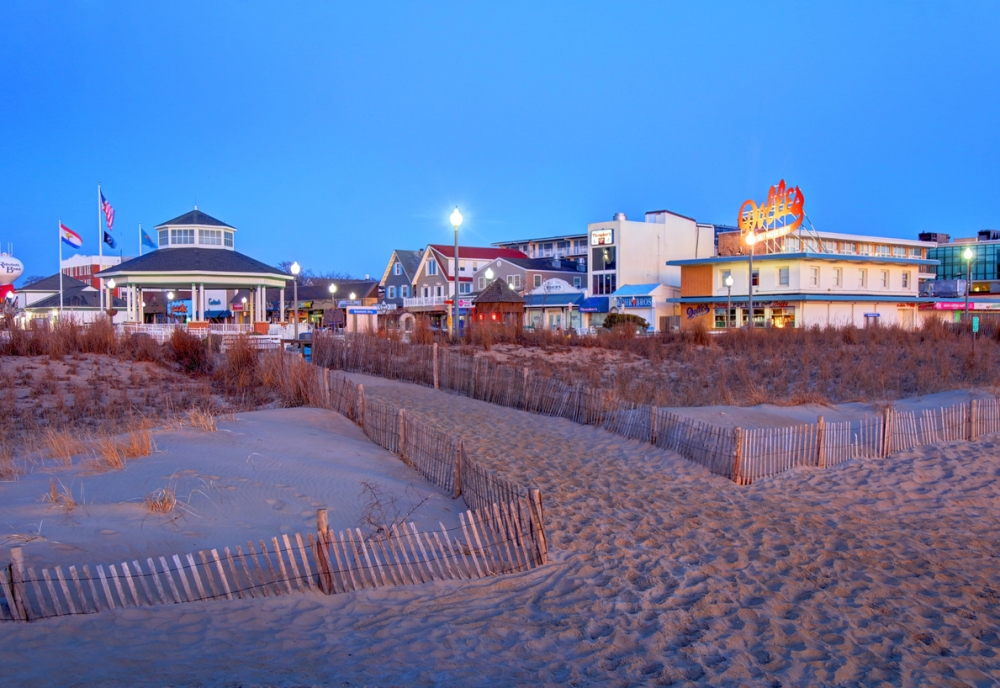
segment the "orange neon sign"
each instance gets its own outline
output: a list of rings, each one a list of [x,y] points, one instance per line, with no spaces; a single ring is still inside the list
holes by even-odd
[[[743,233],[756,233],[758,240],[762,239],[766,240],[778,238],[796,230],[801,224],[804,217],[803,205],[805,200],[799,187],[786,187],[785,181],[781,180],[777,186],[771,186],[768,193],[767,201],[759,206],[750,198],[741,205],[738,217],[738,226]]]

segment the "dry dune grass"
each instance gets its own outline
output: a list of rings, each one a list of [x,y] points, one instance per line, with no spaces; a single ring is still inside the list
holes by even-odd
[[[215,432],[217,428],[215,417],[207,410],[199,408],[195,408],[188,411],[187,416],[187,423],[191,426],[204,431]]]
[[[95,441],[95,447],[98,465],[108,469],[121,470],[125,468],[126,461],[131,459],[148,456],[154,447],[151,433],[149,428],[143,421],[136,424],[123,435],[101,437]]]
[[[59,460],[66,465],[70,465],[73,457],[86,451],[90,445],[85,433],[78,429],[50,428],[45,429],[43,436],[43,447],[51,457]]]
[[[145,505],[150,512],[157,513],[168,513],[172,511],[177,503],[175,492],[170,488],[162,488],[154,491],[145,497]]]
[[[78,506],[69,488],[59,482],[60,491],[57,486],[57,482],[54,478],[50,480],[50,487],[49,492],[43,495],[43,500],[50,502],[55,505],[63,506],[68,511]]]

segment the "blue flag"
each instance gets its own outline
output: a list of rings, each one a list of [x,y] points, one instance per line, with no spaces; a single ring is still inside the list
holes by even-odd
[[[111,249],[117,248],[117,242],[109,232],[105,231],[104,234],[104,242],[109,245]]]
[[[142,244],[149,247],[154,249],[158,248],[157,245],[144,229],[141,233],[142,239]]]

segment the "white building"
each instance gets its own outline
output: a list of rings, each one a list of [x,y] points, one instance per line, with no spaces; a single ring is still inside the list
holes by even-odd
[[[800,236],[790,235],[768,247],[755,246],[751,279],[749,253],[740,235],[720,235],[719,251],[731,255],[719,255],[708,258],[670,261],[670,266],[681,270],[681,295],[670,300],[681,305],[681,328],[691,327],[700,322],[710,329],[727,327],[727,307],[731,299],[728,321],[730,328],[749,323],[749,284],[753,282],[754,326],[799,327],[885,324],[913,328],[920,323],[919,305],[935,301],[930,297],[920,297],[919,284],[922,279],[933,279],[936,260],[926,259],[926,250],[937,245],[933,242],[823,232]],[[728,276],[732,278],[731,290],[726,284]]]

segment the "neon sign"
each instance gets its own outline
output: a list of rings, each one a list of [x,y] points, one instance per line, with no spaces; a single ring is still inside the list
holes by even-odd
[[[750,198],[741,205],[738,217],[738,226],[744,234],[753,233],[757,234],[757,240],[768,240],[778,238],[795,231],[801,224],[804,217],[803,205],[805,200],[799,187],[787,187],[783,179],[778,185],[770,187],[766,202],[759,206]]]

